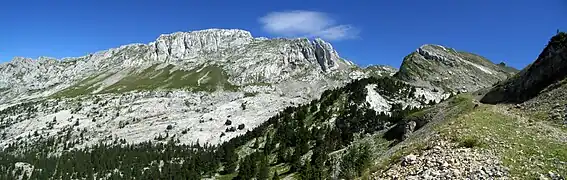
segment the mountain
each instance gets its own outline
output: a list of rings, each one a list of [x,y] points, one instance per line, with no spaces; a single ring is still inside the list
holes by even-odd
[[[42,57],[37,60],[22,58],[15,58],[12,62],[1,65],[2,78],[0,82],[0,86],[4,91],[0,102],[15,101],[14,97],[29,96],[33,97],[49,95],[63,89],[75,89],[82,90],[76,94],[89,94],[109,91],[117,89],[121,92],[137,88],[124,85],[126,87],[110,87],[116,84],[123,84],[134,76],[138,76],[142,73],[153,75],[166,71],[174,77],[151,88],[169,88],[168,84],[176,80],[186,80],[190,81],[181,87],[189,89],[201,89],[194,86],[208,86],[207,81],[202,85],[197,82],[201,76],[194,77],[188,76],[176,77],[175,75],[195,74],[205,70],[205,74],[210,71],[214,75],[222,75],[219,80],[228,86],[245,86],[251,84],[268,84],[279,83],[296,76],[307,78],[321,79],[322,74],[336,72],[354,66],[351,62],[341,59],[331,45],[319,39],[312,41],[305,39],[275,39],[253,38],[249,32],[241,30],[208,29],[200,31],[184,32],[162,35],[155,41],[148,44],[133,44],[120,47],[77,58],[65,58],[59,61],[54,59]],[[99,80],[93,84],[92,79]]]
[[[340,57],[332,45],[320,39],[311,40],[303,38],[291,39],[277,39],[255,38],[248,31],[232,29],[208,29],[198,31],[173,33],[159,36],[156,41],[145,44],[132,44],[75,58],[56,59],[44,57],[34,60],[26,58],[16,58],[10,62],[0,65],[0,108],[3,112],[1,117],[4,136],[0,146],[4,147],[11,143],[18,142],[35,143],[16,139],[35,133],[46,136],[59,136],[62,131],[76,123],[76,127],[85,130],[84,137],[79,144],[87,146],[100,141],[111,141],[116,138],[123,138],[130,143],[138,143],[168,135],[177,136],[182,143],[220,143],[252,129],[287,106],[304,103],[318,97],[324,90],[341,86],[353,79],[375,76],[384,76],[392,74],[394,68],[360,68],[351,62]],[[231,122],[232,127],[225,127],[225,122]],[[244,127],[234,131],[238,125]]]
[[[503,64],[495,64],[483,57],[472,53],[457,51],[454,49],[439,45],[427,44],[420,47],[415,51],[405,57],[399,70],[394,76],[398,78],[411,83],[417,86],[424,87],[433,88],[439,91],[450,92],[471,92],[482,88],[489,87],[499,81],[504,80],[518,71],[513,68],[508,67]]]
[[[277,39],[255,38],[243,30],[212,29],[163,35],[152,43],[128,45],[82,57],[58,60],[47,58],[35,60],[20,58],[0,66],[3,104],[0,108],[0,170],[13,173],[0,174],[0,179],[94,178],[99,179],[261,179],[276,178],[299,179],[465,179],[491,179],[527,176],[548,171],[555,176],[561,174],[561,168],[552,168],[553,154],[564,155],[564,145],[537,133],[541,126],[528,126],[529,121],[516,114],[516,110],[503,105],[480,104],[475,99],[479,92],[465,93],[488,87],[514,73],[513,68],[495,64],[479,56],[436,45],[424,45],[404,59],[399,71],[392,67],[377,65],[363,68],[339,57],[330,44],[319,39]],[[543,164],[530,175],[519,176],[530,159]],[[545,126],[557,139],[561,139],[561,130]],[[549,147],[550,151],[540,151],[529,146]],[[524,152],[539,155],[543,158],[527,158]],[[555,160],[567,162],[561,155]]]

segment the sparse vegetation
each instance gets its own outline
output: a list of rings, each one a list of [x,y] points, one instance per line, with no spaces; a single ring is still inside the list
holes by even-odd
[[[550,171],[564,175],[567,175],[567,166],[559,165],[555,161],[567,161],[567,150],[562,142],[561,142],[546,130],[562,134],[567,134],[565,130],[560,128],[547,125],[545,121],[539,121],[530,120],[531,116],[519,116],[520,110],[507,108],[503,105],[481,105],[476,108],[472,108],[472,98],[469,96],[459,96],[454,101],[455,105],[466,105],[466,111],[462,111],[449,122],[438,127],[443,136],[447,137],[467,148],[483,148],[493,151],[502,158],[504,165],[511,168],[511,175],[522,179],[529,178],[538,177],[538,173],[544,174]],[[537,124],[530,126],[530,122]]]
[[[459,141],[459,145],[463,147],[470,148],[479,147],[483,144],[482,143],[480,140],[476,139],[473,137],[465,137],[465,138],[461,140],[456,140]]]
[[[244,97],[253,97],[257,95],[259,93],[257,92],[244,92]]]

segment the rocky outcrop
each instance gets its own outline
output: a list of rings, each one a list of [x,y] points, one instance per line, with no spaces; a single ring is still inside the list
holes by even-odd
[[[408,138],[415,129],[416,127],[416,122],[414,121],[408,121],[410,122],[405,123],[403,131],[403,134],[401,138],[402,141]]]
[[[329,43],[326,42],[321,39],[317,38],[313,43],[315,56],[319,64],[323,70],[324,71],[329,71],[335,69],[337,69],[339,65],[338,62],[340,58],[339,58],[338,54]],[[306,55],[307,57],[311,56],[313,55],[307,54]]]
[[[499,103],[503,102],[512,103],[520,103],[530,99],[536,96],[543,90],[547,88],[550,90],[549,86],[560,81],[564,80],[567,75],[567,33],[561,32],[552,38],[542,52],[535,61],[513,77],[505,81],[498,84],[494,87],[480,100],[485,103]]]
[[[485,150],[472,149],[463,147],[459,147],[454,143],[440,141],[434,146],[430,147],[419,154],[410,154],[403,157],[398,164],[393,164],[391,168],[384,172],[375,174],[375,179],[508,179],[509,170],[505,167],[495,154]]]
[[[514,69],[503,65],[497,65],[482,57],[471,53],[459,52],[453,49],[438,45],[427,44],[420,47],[414,52],[405,57],[399,71],[394,76],[418,86],[433,88],[440,91],[451,92],[459,91],[462,92],[468,92],[491,86],[497,82],[505,79],[516,71]]]
[[[251,43],[254,39],[249,31],[234,29],[229,29],[225,30],[219,29],[208,29],[206,30],[187,32],[180,32],[169,34],[159,36],[156,41],[148,44],[148,48],[149,58],[164,62],[178,60],[191,59],[206,53],[214,53],[225,50],[234,48]]]

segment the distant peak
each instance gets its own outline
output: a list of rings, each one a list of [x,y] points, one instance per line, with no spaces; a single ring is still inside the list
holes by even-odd
[[[424,44],[419,47],[444,47],[444,46],[436,44]]]
[[[436,44],[425,44],[421,45],[418,49],[422,49],[433,48],[438,48],[436,49],[440,48],[446,50],[451,49],[451,48]]]
[[[397,70],[397,68],[387,65],[375,65],[371,64],[365,67],[366,68],[371,68],[382,69]]]
[[[436,44],[425,44],[416,49],[416,51],[417,53],[428,56],[434,54],[451,54],[456,52],[456,50],[452,48]]]

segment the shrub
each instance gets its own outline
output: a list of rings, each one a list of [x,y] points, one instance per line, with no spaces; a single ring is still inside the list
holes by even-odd
[[[482,146],[482,142],[476,138],[472,137],[469,137],[462,139],[459,144],[459,146],[469,148],[477,147]]]
[[[245,92],[244,95],[244,97],[252,97],[257,95],[259,93],[255,92]]]

